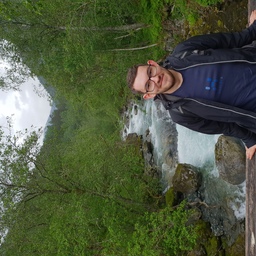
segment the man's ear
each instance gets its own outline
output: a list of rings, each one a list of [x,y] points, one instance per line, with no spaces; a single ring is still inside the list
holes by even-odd
[[[154,97],[157,95],[152,93],[148,94],[150,93],[146,93],[143,95],[143,99],[145,99],[145,100],[154,98]]]
[[[153,60],[148,60],[147,63],[148,65],[159,66],[158,63]]]

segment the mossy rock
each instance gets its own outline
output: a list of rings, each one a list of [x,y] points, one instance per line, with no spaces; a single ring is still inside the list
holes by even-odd
[[[184,197],[182,193],[180,192],[174,191],[176,190],[172,187],[168,189],[164,196],[165,196],[165,201],[167,206],[168,205],[172,207],[173,206],[175,206],[181,203],[184,199]]]
[[[242,142],[238,139],[231,137],[221,135],[218,140],[215,146],[215,158],[216,166],[219,172],[220,177],[227,182],[231,184],[236,185],[241,184],[245,179],[246,160],[245,157],[245,148]]]
[[[143,157],[142,150],[141,151],[143,142],[142,136],[140,136],[135,133],[131,133],[129,134],[128,134],[126,139],[125,142],[126,145],[131,146],[133,147],[134,151],[138,156]]]
[[[188,218],[188,220],[186,224],[186,225],[190,226],[191,225],[196,225],[199,220],[201,220],[202,214],[201,210],[199,208],[195,207],[190,210],[190,214]]]
[[[206,250],[206,255],[222,255],[220,251],[219,243],[218,238],[219,237],[212,236],[212,237],[208,239],[207,243],[204,244],[204,246]]]
[[[166,204],[170,206],[174,206],[175,204],[177,194],[174,190],[172,186],[165,194],[165,198]]]
[[[219,238],[215,236],[213,234],[209,223],[202,220],[198,220],[196,224],[197,234],[198,235],[196,247],[191,251],[190,251],[188,255],[191,256],[211,255],[222,255],[220,251],[219,244]]]
[[[174,190],[178,192],[183,192],[181,193],[188,194],[193,193],[197,191],[201,184],[201,176],[199,172],[198,173],[197,168],[189,164],[178,164],[174,175],[172,181]]]
[[[212,237],[213,236],[213,232],[212,234],[210,223],[204,221],[200,219],[201,220],[198,220],[196,224],[195,223],[198,237],[198,243],[203,243],[203,244],[208,241],[208,239]]]
[[[223,244],[225,248],[225,256],[244,256],[245,254],[245,233],[241,233],[233,244],[232,246],[225,246],[225,241],[223,238]]]

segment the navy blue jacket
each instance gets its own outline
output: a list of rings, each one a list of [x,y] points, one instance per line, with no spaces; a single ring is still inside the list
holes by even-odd
[[[207,134],[222,134],[235,137],[241,139],[248,148],[256,144],[256,113],[228,105],[208,100],[187,98],[180,98],[167,94],[160,94],[155,97],[156,100],[161,100],[166,109],[169,111],[173,121],[192,130]],[[206,65],[210,63],[241,62],[256,64],[256,45],[250,45],[256,38],[256,20],[252,25],[241,32],[227,33],[219,33],[196,36],[189,39],[177,45],[172,54],[168,56],[164,63],[164,68],[173,69],[177,71],[200,65]],[[256,88],[256,80],[255,82],[255,90]]]

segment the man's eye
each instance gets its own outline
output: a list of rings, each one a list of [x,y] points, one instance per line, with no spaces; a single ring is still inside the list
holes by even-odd
[[[150,78],[155,76],[156,74],[156,69],[153,65],[151,68],[150,66],[149,73]]]
[[[148,74],[150,78],[152,75],[152,68],[150,68]]]

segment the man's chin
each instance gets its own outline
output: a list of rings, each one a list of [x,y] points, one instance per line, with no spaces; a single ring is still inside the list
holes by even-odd
[[[167,94],[172,93],[172,90],[173,86],[172,86],[167,89],[162,91],[161,93],[163,94]]]

